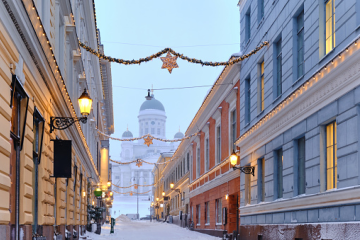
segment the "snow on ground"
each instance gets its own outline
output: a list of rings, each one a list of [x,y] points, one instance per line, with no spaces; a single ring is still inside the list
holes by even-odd
[[[120,221],[122,220],[116,222],[114,234],[110,234],[110,225],[107,224],[102,226],[101,235],[98,235],[94,233],[88,232],[85,234],[93,240],[110,240],[114,239],[119,240],[130,240],[134,239],[141,240],[157,240],[161,239],[172,240],[189,240],[187,239],[196,240],[217,240],[221,239],[209,235],[203,234],[180,227],[173,224],[159,222],[141,221]]]

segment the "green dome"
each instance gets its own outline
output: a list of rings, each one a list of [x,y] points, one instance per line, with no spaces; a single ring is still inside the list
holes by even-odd
[[[141,104],[140,111],[148,109],[153,109],[158,110],[165,111],[165,109],[162,103],[154,98],[154,97],[153,93],[151,96],[152,96],[151,100],[146,100],[142,105]]]
[[[180,139],[184,137],[184,134],[180,132],[177,132],[174,136],[175,139]]]
[[[122,138],[132,138],[133,136],[133,134],[129,131],[128,130],[126,131],[122,134]]]

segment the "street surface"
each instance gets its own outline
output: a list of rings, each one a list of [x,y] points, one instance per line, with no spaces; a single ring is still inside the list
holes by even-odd
[[[187,239],[196,240],[217,240],[221,239],[209,235],[203,234],[185,229],[172,224],[146,221],[117,221],[115,228],[115,233],[110,235],[110,225],[102,225],[102,234],[98,235],[87,231],[86,235],[93,240],[107,240],[111,239],[122,240],[160,240],[164,239],[169,240],[189,240]]]

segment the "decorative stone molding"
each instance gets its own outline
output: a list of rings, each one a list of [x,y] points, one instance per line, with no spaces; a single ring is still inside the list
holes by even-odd
[[[242,158],[248,155],[280,134],[284,132],[343,95],[349,91],[360,85],[360,58],[358,44],[353,51],[347,53],[343,53],[341,58],[334,59],[335,64],[331,64],[311,79],[303,86],[292,94],[282,103],[256,124],[248,131],[241,136],[235,144],[241,148],[240,157]]]

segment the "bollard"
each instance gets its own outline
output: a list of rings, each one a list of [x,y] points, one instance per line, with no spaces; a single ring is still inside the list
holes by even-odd
[[[111,218],[111,229],[110,234],[113,233],[114,233],[115,219],[113,218]]]

